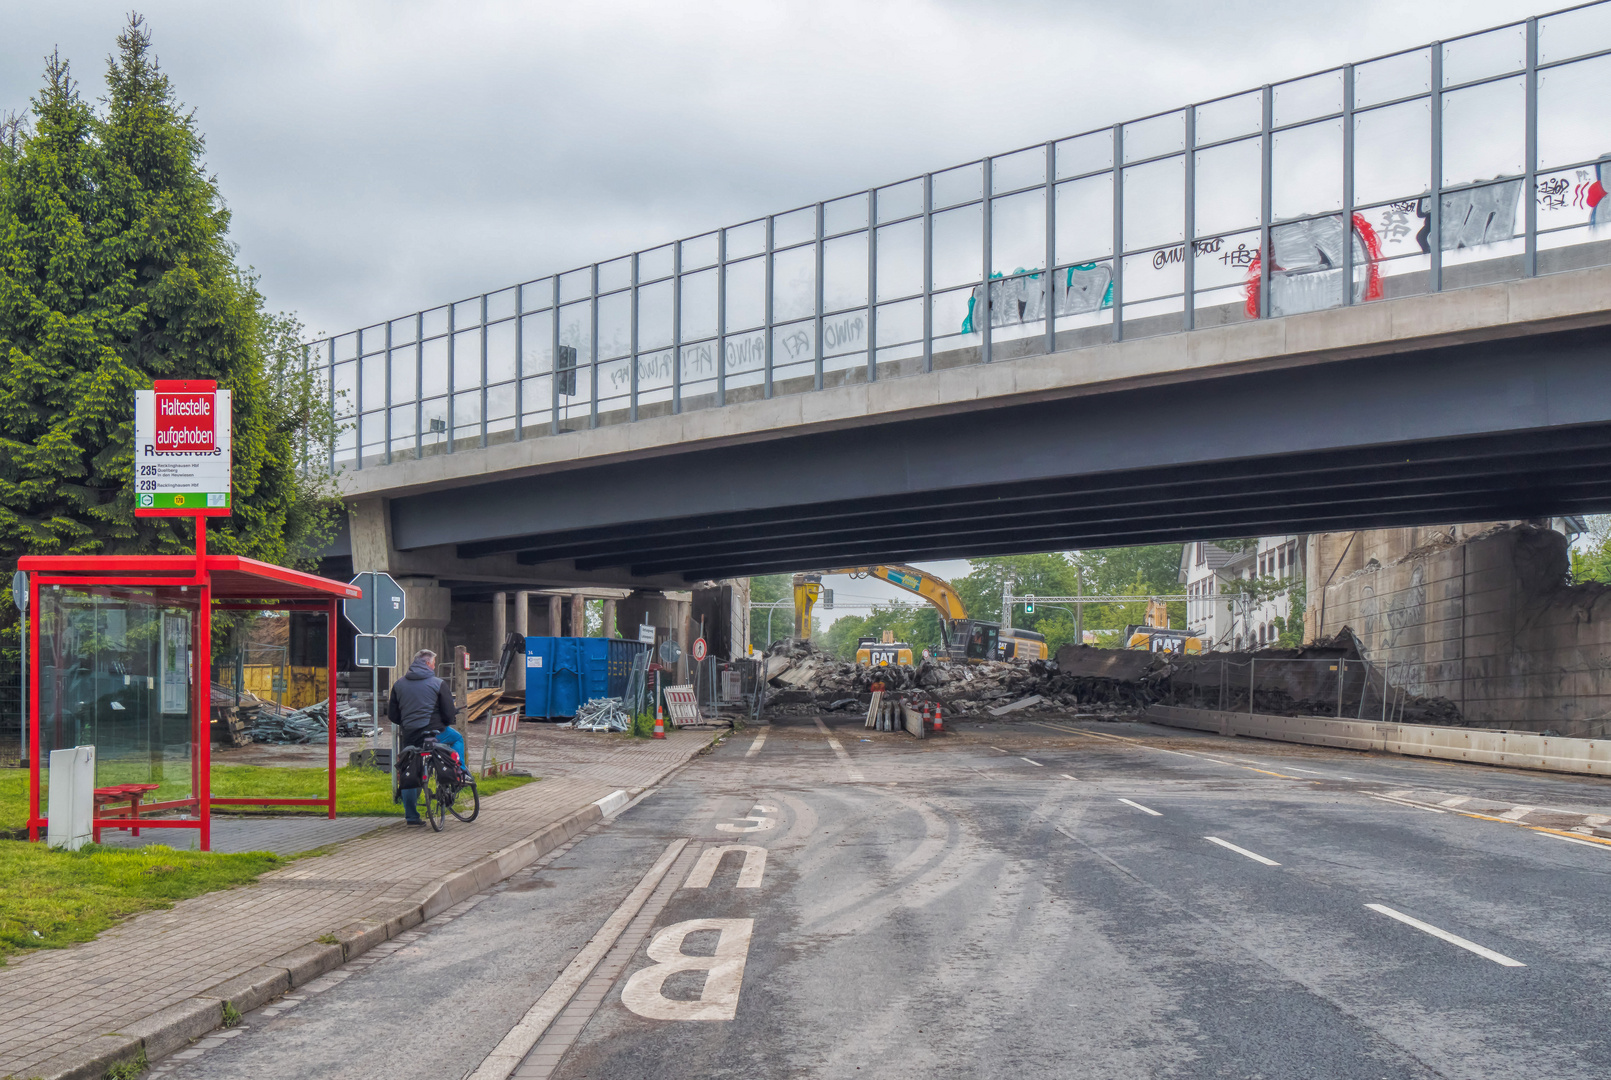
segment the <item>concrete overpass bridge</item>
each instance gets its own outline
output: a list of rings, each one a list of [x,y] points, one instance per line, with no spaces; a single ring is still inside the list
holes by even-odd
[[[879,559],[913,560],[1283,532],[1524,517],[1611,510],[1611,242],[1601,168],[1611,147],[1601,114],[1611,79],[1611,8],[1595,4],[1098,129],[721,229],[311,343],[307,352],[351,426],[329,449],[351,507],[353,560],[460,584],[677,589],[708,579]]]

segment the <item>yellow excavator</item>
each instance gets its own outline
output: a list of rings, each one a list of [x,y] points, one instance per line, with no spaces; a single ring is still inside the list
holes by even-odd
[[[1126,648],[1168,653],[1197,655],[1203,651],[1201,639],[1184,630],[1171,630],[1166,602],[1154,598],[1148,601],[1143,624],[1128,626],[1126,632]]]
[[[875,577],[922,597],[936,609],[941,621],[946,650],[952,659],[976,661],[1015,657],[1022,659],[1046,658],[1047,650],[1043,637],[1028,631],[1004,630],[997,624],[968,619],[965,606],[957,590],[945,580],[902,563],[844,567],[793,576],[797,638],[810,635],[812,607],[820,596],[822,574],[843,574],[853,578]],[[887,665],[891,662],[911,664],[912,652],[908,643],[885,643],[877,645],[865,644],[857,649],[857,663]]]

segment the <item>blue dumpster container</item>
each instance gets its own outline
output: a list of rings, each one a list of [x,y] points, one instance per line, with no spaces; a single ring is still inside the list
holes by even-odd
[[[582,637],[528,637],[526,641],[527,715],[540,718],[566,718],[575,716],[580,706],[592,698],[619,697],[624,694],[634,657],[650,648],[647,644],[629,640]]]

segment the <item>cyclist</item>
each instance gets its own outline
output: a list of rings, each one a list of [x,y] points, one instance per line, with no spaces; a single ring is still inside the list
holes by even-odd
[[[399,731],[403,748],[422,748],[428,738],[457,752],[461,768],[467,760],[464,739],[453,727],[456,716],[456,708],[450,688],[435,675],[436,653],[422,648],[415,656],[405,676],[393,684],[387,708],[388,718]],[[407,825],[421,827],[425,825],[418,812],[419,787],[401,788]]]

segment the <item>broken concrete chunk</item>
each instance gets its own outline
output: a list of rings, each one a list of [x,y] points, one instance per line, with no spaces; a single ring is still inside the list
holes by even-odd
[[[988,710],[991,715],[998,716],[1042,702],[1042,696],[1037,694],[1025,697],[1004,705],[999,706]]]

